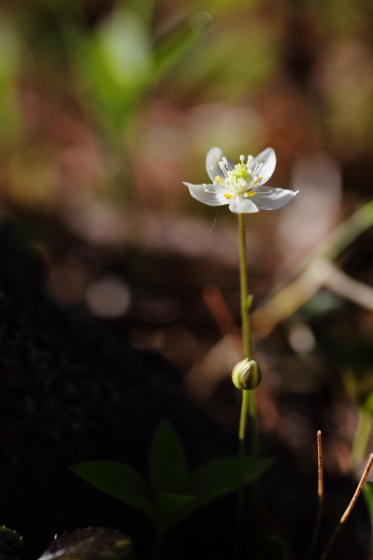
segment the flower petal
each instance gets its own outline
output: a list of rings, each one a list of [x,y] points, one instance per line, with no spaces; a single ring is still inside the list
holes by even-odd
[[[272,175],[275,169],[276,165],[276,156],[274,150],[271,148],[267,148],[259,154],[250,164],[250,169],[253,170],[258,163],[263,164],[259,172],[258,171],[259,176],[263,178],[258,184],[261,185],[267,182]]]
[[[229,165],[232,170],[235,166],[234,162],[224,155],[221,149],[217,147],[213,147],[208,151],[206,158],[206,169],[209,176],[212,181],[214,181],[217,175],[224,178],[224,174],[220,168],[219,163],[225,156],[227,160]]]
[[[195,185],[188,183],[184,182],[183,184],[187,186],[189,190],[192,197],[201,202],[210,206],[218,206],[222,205],[229,204],[230,200],[223,195],[228,192],[223,186],[210,184]]]
[[[278,209],[283,207],[293,200],[296,195],[299,191],[293,191],[285,189],[276,188],[272,188],[268,186],[260,186],[253,189],[256,192],[250,198],[260,210],[269,210]]]
[[[235,213],[254,213],[259,211],[256,205],[252,201],[252,200],[248,198],[244,198],[239,195],[234,196],[229,205],[230,210]]]

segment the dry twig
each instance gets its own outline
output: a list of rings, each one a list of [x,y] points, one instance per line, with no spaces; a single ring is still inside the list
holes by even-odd
[[[320,429],[317,433],[317,442],[318,464],[318,507],[313,534],[308,554],[308,559],[311,558],[316,545],[318,539],[323,509],[324,497],[323,472],[323,461],[322,438]]]
[[[319,560],[326,560],[329,554],[344,523],[347,519],[351,512],[360,494],[364,484],[365,483],[373,463],[373,452],[370,456],[364,471],[358,485],[356,490],[349,504],[341,518],[324,551]]]

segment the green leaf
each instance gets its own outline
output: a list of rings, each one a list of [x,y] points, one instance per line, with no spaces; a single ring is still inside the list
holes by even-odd
[[[187,495],[182,495],[167,493],[159,493],[157,496],[157,509],[159,517],[162,521],[172,521],[176,519],[179,515],[182,512],[195,500],[195,496]]]
[[[197,496],[196,500],[192,505],[193,509],[198,508],[238,488],[240,484],[239,458],[238,456],[218,459],[204,465],[193,472],[190,477],[189,492]],[[257,457],[245,456],[245,485],[260,477],[274,462],[270,459]]]
[[[160,424],[154,437],[150,452],[149,461],[150,473],[154,489],[156,493],[184,494],[187,486],[187,465],[183,449],[178,437],[170,424],[164,420]]]
[[[54,540],[45,551],[39,560],[53,560],[58,558],[60,560],[133,560],[134,557],[131,540],[119,531],[114,529],[102,528],[86,528],[63,534],[61,537]]]
[[[210,502],[224,495],[237,489],[240,485],[239,460],[237,456],[235,457],[218,459],[204,465],[192,473],[189,482],[189,493],[181,495],[163,492],[157,494],[157,512],[158,516],[155,520],[161,532],[165,532],[173,525],[189,514]],[[268,469],[272,463],[272,459],[267,459],[247,456],[245,459],[245,484],[246,484],[256,479]]]
[[[92,461],[78,464],[74,466],[70,467],[72,471],[97,488],[149,515],[153,516],[155,512],[155,508],[149,499],[149,493],[146,482],[140,473],[134,469],[124,464],[110,461]]]
[[[142,84],[147,77],[151,67],[151,56],[150,39],[145,29],[141,20],[135,12],[130,9],[120,6],[107,18],[101,22],[96,32],[96,44],[106,68],[108,72],[118,84],[122,84],[124,91],[129,87],[133,87],[133,85]]]
[[[24,555],[24,549],[23,538],[15,531],[11,530],[4,526],[0,527],[0,560],[17,560]]]
[[[142,94],[149,85],[152,79],[153,69],[153,59],[150,34],[135,11],[125,7],[120,2],[118,7],[114,10],[96,26],[93,33],[84,32],[80,29],[68,27],[68,43],[71,47],[71,55],[77,85],[85,102],[91,98],[94,102],[93,106],[88,102],[86,107],[88,111],[93,110],[101,119],[104,126],[112,133],[118,133],[128,121],[139,105]]]

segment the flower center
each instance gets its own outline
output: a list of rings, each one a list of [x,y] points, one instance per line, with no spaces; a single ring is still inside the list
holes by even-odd
[[[250,186],[253,178],[251,171],[246,164],[240,163],[242,164],[237,164],[233,170],[227,172],[227,176],[226,183],[230,187],[232,191],[238,194],[246,192]]]
[[[252,170],[251,168],[251,164],[254,159],[252,156],[248,156],[246,165],[244,162],[244,156],[240,156],[241,163],[237,164],[233,169],[224,156],[220,162],[219,165],[224,175],[224,179],[218,176],[214,179],[216,183],[224,183],[226,188],[231,191],[235,195],[249,196],[256,193],[250,193],[248,192],[262,180],[262,177],[257,177],[262,166],[262,164],[257,163]]]

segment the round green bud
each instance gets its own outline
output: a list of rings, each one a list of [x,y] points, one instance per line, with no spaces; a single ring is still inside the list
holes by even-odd
[[[257,363],[253,360],[247,358],[237,363],[234,367],[232,373],[232,380],[234,385],[239,389],[252,390],[258,387],[261,381],[261,371]]]

